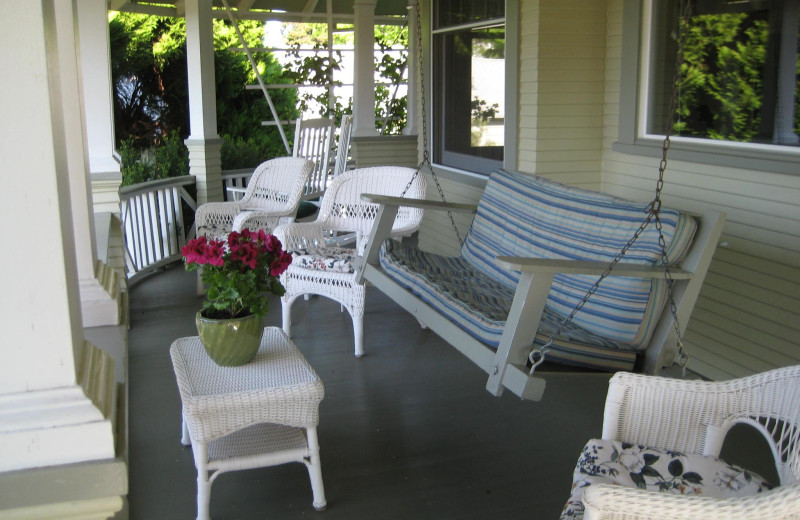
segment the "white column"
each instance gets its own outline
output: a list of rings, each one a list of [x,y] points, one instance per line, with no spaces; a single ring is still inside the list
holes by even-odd
[[[419,56],[418,33],[417,22],[418,4],[416,0],[409,1],[408,16],[408,61],[407,72],[408,76],[407,97],[407,121],[406,126],[402,133],[406,135],[417,135],[419,131],[419,123],[418,119],[420,98],[419,93],[419,68],[421,65],[418,61]]]
[[[103,176],[121,179],[120,165],[115,155],[115,139],[113,115],[113,92],[111,78],[107,0],[77,0],[79,35],[79,42],[83,99],[86,110],[85,114],[89,165],[92,176]]]
[[[355,62],[353,100],[353,119],[352,136],[357,137],[378,135],[375,124],[374,57],[374,11],[377,0],[354,0],[354,52]]]
[[[121,178],[119,165],[114,157],[113,117],[107,13],[104,0],[77,0],[77,40],[75,31],[62,30],[58,34],[58,44],[62,52],[60,66],[63,115],[66,128],[67,153],[72,211],[83,323],[87,327],[118,325],[121,319],[120,291],[121,287],[120,276],[97,259],[93,201],[90,178],[94,176],[107,180],[116,179],[115,193],[116,203],[115,213],[119,214],[119,201],[118,190]],[[56,7],[59,26],[73,21],[73,13],[63,2]]]
[[[185,142],[189,150],[189,160],[190,174],[197,176],[197,204],[223,200],[220,156],[221,140],[217,134],[212,5],[210,0],[185,0],[185,9],[189,100],[190,136]]]
[[[80,125],[76,129],[64,101],[78,91],[73,83],[78,73],[66,74],[68,68],[76,66],[75,50],[62,47],[62,31],[73,31],[72,3],[55,1],[4,0],[0,5],[0,48],[14,50],[4,53],[4,67],[14,74],[0,74],[0,147],[0,176],[4,180],[0,196],[0,218],[7,223],[17,223],[19,237],[0,261],[4,296],[0,301],[4,336],[0,348],[0,472],[115,457],[111,413],[96,406],[79,383],[80,364],[88,358],[82,331],[72,207],[70,174],[74,159],[67,150],[74,145],[70,133],[83,134]]]

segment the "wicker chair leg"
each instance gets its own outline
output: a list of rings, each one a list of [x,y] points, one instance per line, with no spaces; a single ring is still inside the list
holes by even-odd
[[[294,298],[288,301],[284,298],[281,299],[282,315],[282,329],[287,336],[287,337],[291,337],[291,308]]]
[[[209,479],[209,474],[207,466],[208,457],[207,444],[198,442],[193,447],[193,453],[197,470],[197,520],[210,520],[210,494],[212,482]]]
[[[327,505],[322,478],[321,467],[321,463],[319,453],[319,446],[316,428],[307,428],[307,437],[310,454],[309,461],[306,462],[312,488],[313,498],[313,507],[318,511],[325,510]]]
[[[359,316],[352,316],[354,336],[355,352],[355,357],[361,357],[365,354],[364,350],[363,333],[363,315]]]
[[[185,446],[191,446],[191,440],[187,424],[185,419],[182,415],[182,423],[181,440],[181,444]]]

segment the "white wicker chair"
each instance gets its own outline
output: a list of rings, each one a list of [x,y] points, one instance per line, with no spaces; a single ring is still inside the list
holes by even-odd
[[[204,236],[208,238],[223,239],[233,230],[240,231],[245,228],[262,229],[269,232],[280,223],[293,222],[307,181],[315,165],[311,160],[295,157],[283,157],[265,161],[256,168],[248,184],[244,195],[240,200],[232,202],[212,202],[201,205],[196,212],[195,217],[197,236]]]
[[[610,466],[599,462],[610,459],[600,452],[587,447],[576,469],[572,497],[565,507],[562,518],[591,520],[604,519],[670,519],[745,519],[760,518],[772,520],[800,519],[800,366],[792,366],[734,380],[719,382],[689,381],[626,373],[619,373],[612,377],[606,402],[602,441],[618,441],[643,454],[642,446],[652,447],[664,453],[662,465],[671,459],[665,480],[670,482],[668,493],[600,483],[608,476]],[[762,433],[772,450],[780,485],[770,491],[760,486],[757,475],[750,472],[724,472],[731,467],[718,459],[726,433],[734,424],[747,424]],[[690,460],[720,463],[715,469],[723,468],[722,477],[703,481],[703,496],[691,496],[681,493],[702,491],[693,487],[699,476],[693,472],[688,485],[672,483],[687,477]],[[626,452],[614,450],[613,459],[620,460],[628,470],[634,457],[622,462]],[[606,470],[599,480],[586,476],[601,473],[600,468]],[[645,464],[656,463],[654,454]],[[582,465],[588,456],[591,467]],[[658,475],[654,469],[645,475]],[[625,477],[624,471],[615,475]]]
[[[291,306],[298,296],[309,294],[324,296],[339,302],[350,314],[353,320],[355,355],[360,357],[364,354],[363,341],[363,326],[365,287],[355,281],[355,270],[353,263],[358,255],[362,254],[379,207],[361,200],[361,193],[367,193],[400,196],[407,187],[405,198],[424,199],[426,186],[424,175],[415,175],[415,169],[395,166],[381,166],[346,171],[332,180],[326,191],[318,217],[314,222],[280,225],[274,232],[286,249],[294,252],[294,261],[280,278],[287,291],[282,299],[283,329],[289,336],[291,327]],[[423,212],[418,209],[401,207],[392,229],[392,237],[406,236],[415,232],[421,223]],[[338,232],[355,233],[355,248],[340,247],[327,241]]]

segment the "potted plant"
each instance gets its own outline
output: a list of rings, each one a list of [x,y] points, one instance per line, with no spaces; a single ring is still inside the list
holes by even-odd
[[[253,358],[258,350],[263,329],[263,320],[267,312],[269,303],[268,294],[282,296],[286,291],[278,278],[292,261],[292,255],[283,250],[281,242],[273,235],[244,229],[240,232],[231,232],[226,241],[211,240],[201,237],[190,240],[181,250],[187,271],[201,270],[201,280],[206,288],[205,299],[196,319],[199,336],[209,356],[218,364],[224,366],[235,366],[247,363]]]

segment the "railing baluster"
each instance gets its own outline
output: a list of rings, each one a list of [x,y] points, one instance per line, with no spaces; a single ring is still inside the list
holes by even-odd
[[[180,260],[180,249],[186,242],[186,233],[182,211],[184,202],[194,211],[197,204],[184,187],[195,184],[195,178],[191,176],[181,177],[148,182],[126,187],[120,190],[122,228],[128,280],[131,282],[171,262]],[[244,178],[250,174],[243,172],[236,178]]]

